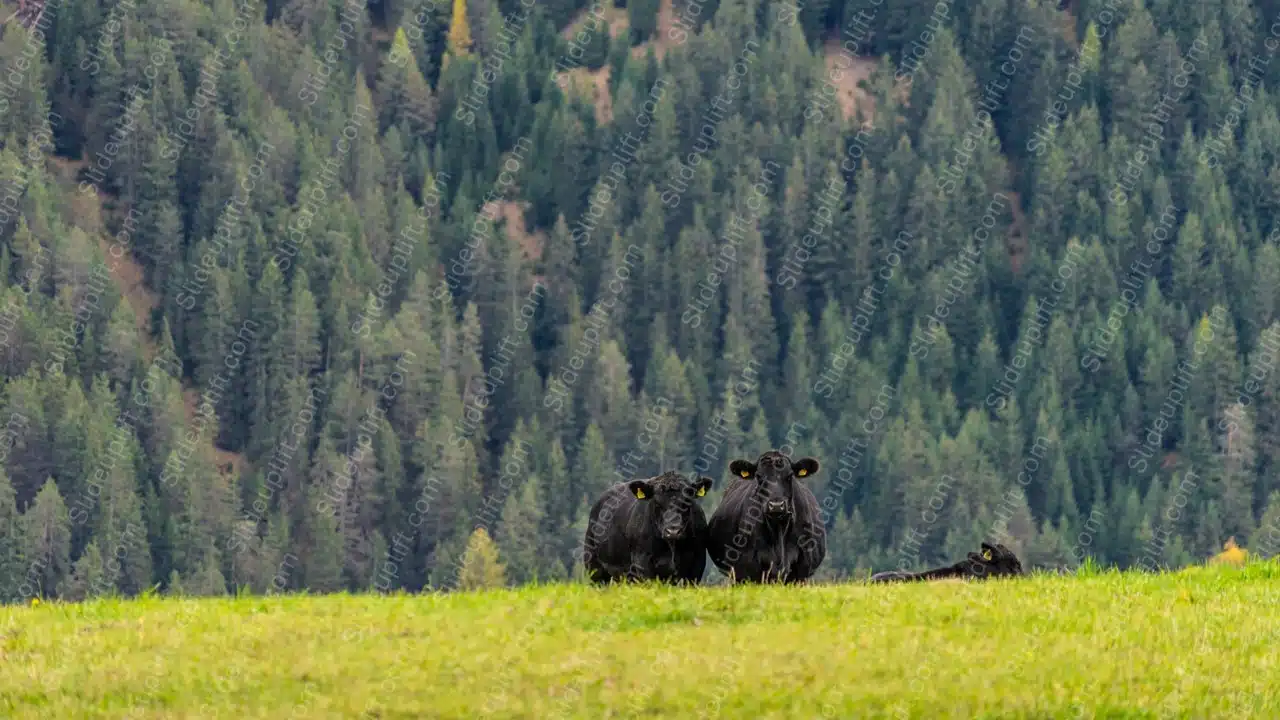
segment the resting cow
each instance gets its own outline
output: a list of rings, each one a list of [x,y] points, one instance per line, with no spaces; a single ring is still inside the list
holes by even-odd
[[[592,508],[585,540],[583,560],[588,577],[600,585],[624,578],[633,581],[658,580],[666,582],[698,584],[705,572],[707,519],[698,502],[712,486],[713,480],[707,477],[697,477],[691,482],[678,473],[669,471],[648,480],[639,479],[609,487]]]
[[[775,581],[798,583],[812,576],[824,559],[826,551],[825,531],[814,494],[801,480],[819,472],[817,459],[805,458],[792,462],[785,454],[769,450],[756,461],[734,460],[729,469],[738,478],[727,490],[723,499],[710,520],[708,550],[712,561],[721,572],[735,581],[760,582]]]
[[[914,573],[898,571],[888,571],[875,574],[870,578],[870,582],[891,582],[924,581],[951,578],[970,580],[980,580],[997,576],[1014,576],[1023,574],[1023,569],[1016,555],[1002,544],[992,545],[984,542],[981,546],[983,550],[982,554],[970,552],[967,559],[950,566]]]

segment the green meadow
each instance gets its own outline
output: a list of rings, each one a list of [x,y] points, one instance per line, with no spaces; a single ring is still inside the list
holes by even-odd
[[[874,586],[857,583],[800,587],[613,587],[558,585],[450,595],[351,595],[248,597],[212,599],[152,598],[0,608],[0,717],[277,718],[759,718],[1280,718],[1280,564],[1255,563],[1242,567],[1199,567],[1162,575],[1115,572],[988,581]]]

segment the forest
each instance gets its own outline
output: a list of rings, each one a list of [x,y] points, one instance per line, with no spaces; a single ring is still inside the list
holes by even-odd
[[[830,546],[819,580],[864,579],[869,571],[948,564],[991,537],[1003,538],[1028,568],[1175,567],[1200,562],[1231,542],[1268,557],[1280,543],[1280,101],[1269,94],[1280,80],[1280,2],[1235,0],[624,0],[28,0],[4,10],[0,71],[0,601],[160,593],[404,591],[581,579],[581,548],[589,506],[612,483],[671,470],[712,476],[708,515],[729,484],[728,463],[776,448],[823,464],[808,481],[821,503]]]

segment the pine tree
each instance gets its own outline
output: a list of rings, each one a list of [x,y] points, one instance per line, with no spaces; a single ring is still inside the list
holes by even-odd
[[[403,28],[397,28],[387,60],[379,70],[378,89],[379,129],[385,132],[389,128],[398,127],[416,142],[431,146],[436,122],[437,104],[409,48],[407,37]],[[466,32],[465,13],[461,32]],[[455,6],[460,3],[465,4],[464,0],[456,0]],[[451,29],[450,42],[455,37]],[[461,47],[455,54],[466,49]]]
[[[36,496],[33,503],[22,516],[22,537],[25,543],[22,554],[27,564],[23,575],[24,581],[21,587],[38,597],[57,597],[70,574],[71,528],[66,506],[54,481],[50,477]]]
[[[534,474],[523,479],[523,487],[509,496],[503,508],[500,522],[496,530],[496,542],[499,553],[504,560],[508,579],[513,583],[519,585],[538,579],[546,580],[545,561],[548,547],[547,542],[541,531],[544,515],[539,484],[541,480]]]
[[[613,474],[613,462],[603,433],[594,422],[588,425],[575,455],[572,490],[575,496],[585,496],[593,503],[616,479]]]
[[[227,593],[227,582],[220,569],[219,553],[215,547],[210,545],[204,549],[203,558],[199,567],[180,583],[184,594],[195,596],[219,596]]]
[[[23,600],[18,595],[18,587],[26,570],[24,559],[24,538],[21,534],[22,528],[22,520],[16,505],[16,494],[3,468],[0,466],[0,604]]]
[[[301,558],[301,586],[318,593],[335,592],[343,589],[344,546],[340,519],[332,506],[332,501],[321,487],[313,484],[303,509],[306,545],[297,547],[301,551],[305,546],[306,553]],[[322,458],[317,456],[316,467],[323,467]],[[292,588],[293,584],[291,577],[287,585]],[[273,577],[273,584],[279,586],[278,582]],[[274,576],[277,569],[271,568]]]
[[[1270,559],[1280,552],[1280,492],[1273,492],[1268,498],[1256,533],[1252,535],[1248,545],[1251,554],[1264,559]]]
[[[617,342],[612,340],[602,344],[599,355],[596,359],[585,397],[586,420],[598,425],[602,433],[605,445],[616,459],[634,444],[638,419],[631,406],[631,375],[629,366]]]
[[[1247,542],[1248,535],[1254,527],[1252,483],[1256,475],[1256,458],[1253,423],[1243,405],[1237,402],[1226,415],[1218,426],[1227,425],[1220,443],[1223,450],[1221,461],[1213,470],[1220,476],[1215,494],[1221,506],[1224,533]]]
[[[469,55],[472,43],[468,17],[466,0],[453,0],[451,19],[447,35],[447,42],[446,63],[450,56],[456,57]]]
[[[653,33],[657,31],[658,25],[658,16],[660,4],[659,0],[628,0],[626,5],[628,13],[629,24],[632,45],[637,45],[647,41]]]
[[[124,386],[141,367],[142,361],[133,311],[126,302],[120,302],[113,310],[103,342],[102,360],[104,365],[103,369],[111,380]]]
[[[457,582],[458,589],[465,591],[503,587],[506,583],[505,566],[500,562],[497,549],[484,528],[476,528],[467,543]]]
[[[104,594],[109,589],[113,589],[107,580],[108,576],[104,569],[103,558],[96,541],[91,541],[80,558],[75,563],[66,590],[62,594],[63,598],[70,601],[77,602]]]
[[[542,495],[543,521],[540,529],[549,554],[567,567],[571,564],[572,550],[577,539],[572,531],[572,525],[580,510],[578,495],[574,494],[574,480],[570,474],[568,458],[558,437],[551,440],[545,463],[540,464],[539,475],[545,478]]]

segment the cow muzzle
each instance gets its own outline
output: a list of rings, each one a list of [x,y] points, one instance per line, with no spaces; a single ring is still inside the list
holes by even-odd
[[[662,539],[668,541],[680,540],[683,536],[683,527],[679,526],[663,526],[661,533]]]
[[[765,514],[772,518],[780,519],[790,515],[790,507],[786,500],[768,500],[765,506]]]

